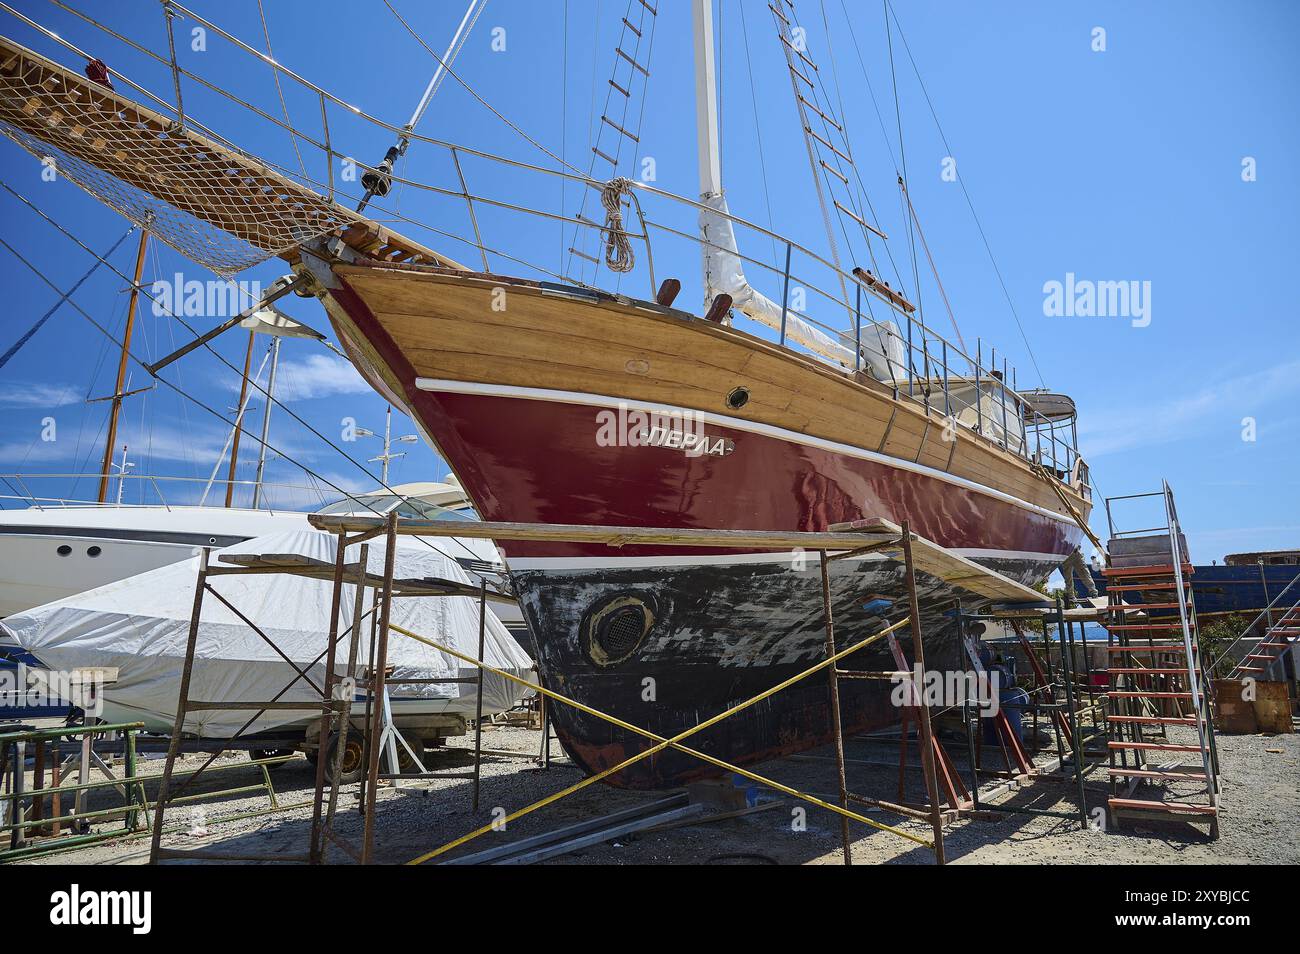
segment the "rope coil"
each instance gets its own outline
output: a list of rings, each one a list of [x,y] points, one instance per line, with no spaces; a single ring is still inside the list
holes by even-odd
[[[601,201],[606,213],[604,230],[606,234],[605,263],[613,273],[626,273],[632,271],[635,265],[635,257],[624,226],[621,202],[623,194],[631,194],[632,181],[625,177],[616,177],[608,181],[601,191]]]

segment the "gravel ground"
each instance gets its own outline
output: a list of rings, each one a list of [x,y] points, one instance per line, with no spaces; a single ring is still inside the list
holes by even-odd
[[[1300,734],[1280,736],[1219,736],[1219,749],[1223,780],[1221,834],[1216,843],[1206,840],[1206,825],[1173,821],[1129,822],[1120,832],[1083,831],[1077,819],[1015,814],[957,821],[945,830],[948,861],[1002,864],[1147,864],[1151,863],[1300,864]],[[550,861],[554,864],[658,864],[713,863],[840,864],[839,819],[834,814],[763,789],[749,793],[771,808],[747,816],[629,836]],[[470,811],[471,782],[460,778],[380,790],[376,837],[376,859],[389,863],[405,862],[493,820],[582,779],[556,746],[552,767],[543,771],[529,758],[484,758],[480,812]],[[225,822],[220,817],[266,809],[269,799],[261,792],[168,809],[168,821],[182,829],[167,834],[165,844],[179,849],[210,845],[216,851],[288,854],[304,851],[310,825],[309,807]],[[489,832],[458,852],[478,850],[663,797],[615,790],[598,783],[509,824],[504,832]],[[897,796],[897,743],[855,740],[848,743],[849,789],[890,800]],[[837,790],[832,752],[827,749],[757,767],[759,773],[803,791],[826,795]],[[888,832],[869,830],[855,823],[854,863],[932,863],[931,851]],[[148,838],[121,839],[28,860],[40,864],[138,864],[147,862]],[[1047,778],[994,797],[994,804],[1075,811],[1074,782]],[[315,775],[305,759],[296,758],[272,772],[281,805],[309,800]],[[484,746],[536,755],[541,735],[534,729],[495,727],[484,732]],[[231,753],[217,763],[230,766],[208,789],[257,783],[258,771],[235,767],[247,757]],[[360,838],[355,785],[342,800],[337,830],[352,841]],[[462,748],[435,756],[435,769],[467,771],[473,763]],[[1104,772],[1089,776],[1089,805],[1105,804]],[[919,770],[909,773],[908,799],[919,800],[922,790]],[[928,836],[927,824],[904,820],[900,828]],[[899,824],[898,816],[871,812],[884,823]],[[184,767],[197,768],[200,756],[187,756]],[[160,771],[161,760],[148,762],[144,771]],[[349,860],[335,848],[331,861]]]

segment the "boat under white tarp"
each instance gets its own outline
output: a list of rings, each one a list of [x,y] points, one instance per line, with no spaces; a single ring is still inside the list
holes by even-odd
[[[151,731],[172,731],[200,560],[188,559],[10,616],[0,623],[0,644],[20,645],[53,671],[90,667],[116,667],[118,680],[105,688],[102,718],[111,721],[143,721]],[[212,576],[210,585],[259,628],[320,686],[323,682],[325,663],[314,661],[325,651],[333,583],[288,573]],[[293,679],[296,671],[270,645],[210,593],[203,604],[190,697],[207,701],[268,701]],[[479,626],[479,601],[469,596],[437,597],[395,597],[392,604],[393,623],[476,658]],[[472,718],[476,704],[475,682],[392,686],[390,692],[395,716],[455,714]],[[476,668],[434,648],[391,631],[387,653],[393,679],[426,679],[476,676]],[[298,554],[333,565],[337,537],[303,528],[255,538],[213,553],[212,565],[220,567],[223,554]],[[417,539],[398,537],[395,578],[445,580],[478,585],[458,563]],[[491,666],[528,678],[533,663],[487,605],[484,659]],[[249,711],[204,710],[187,714],[184,732],[207,738],[229,738],[249,719]],[[484,714],[500,713],[517,705],[525,691],[516,683],[488,673],[484,686]],[[245,733],[282,728],[312,719],[308,712],[281,711],[265,711]],[[370,540],[368,570],[377,576],[384,572],[385,540]],[[340,632],[351,625],[355,588],[345,584],[340,612]],[[313,701],[320,694],[300,679],[280,700]],[[363,666],[370,653],[369,617],[362,623],[358,657]],[[346,663],[351,637],[339,638],[339,673]],[[360,545],[352,545],[345,556],[350,565],[360,560]],[[363,602],[369,610],[373,591],[369,589]]]

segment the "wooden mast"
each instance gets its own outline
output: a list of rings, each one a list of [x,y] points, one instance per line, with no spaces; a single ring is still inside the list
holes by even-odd
[[[247,394],[250,370],[254,344],[255,332],[250,329],[242,377],[240,396],[237,405],[237,418],[233,436],[225,499],[225,508],[231,508],[233,493],[242,427],[243,411]]]
[[[122,344],[115,389],[111,399],[111,407],[97,501],[104,504],[107,496],[119,416],[124,395],[124,389],[132,335],[149,234],[146,230],[142,231],[140,239]]]

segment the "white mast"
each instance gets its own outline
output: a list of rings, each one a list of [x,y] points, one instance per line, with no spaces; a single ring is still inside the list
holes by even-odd
[[[780,303],[774,302],[752,287],[744,274],[722,185],[720,157],[712,0],[694,0],[693,14],[696,87],[697,139],[701,204],[707,207],[700,213],[704,294],[706,306],[718,294],[728,294],[736,307],[751,318],[778,330],[784,326],[787,339],[849,369],[856,365],[853,350],[833,340]],[[901,349],[890,338],[898,333],[889,328],[872,325],[862,343],[864,365],[882,380],[891,376],[890,359],[901,363]]]
[[[701,199],[722,194],[719,142],[712,0],[695,0],[693,11],[694,37],[694,52],[696,71],[696,104],[699,175]]]

